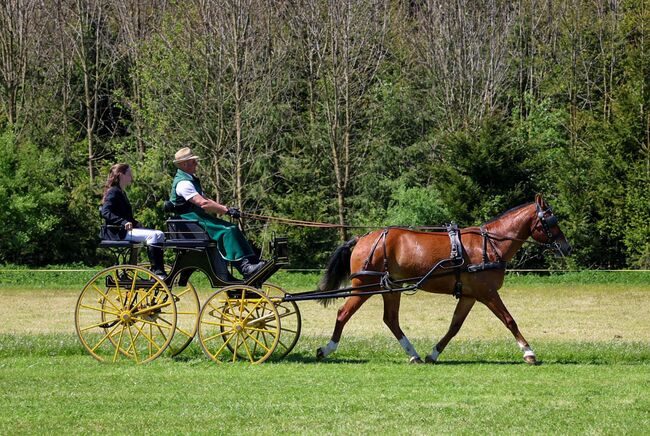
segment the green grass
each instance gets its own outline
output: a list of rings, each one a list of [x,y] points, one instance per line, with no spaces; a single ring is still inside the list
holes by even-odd
[[[81,289],[84,285],[100,268],[53,266],[36,271],[32,271],[26,268],[18,267],[8,267],[0,268],[0,289]],[[650,271],[608,271],[587,270],[578,272],[553,272],[546,274],[530,273],[524,274],[510,273],[506,275],[505,285],[534,284],[562,285],[577,284],[615,284],[638,285],[650,285]],[[319,272],[293,272],[280,270],[272,277],[271,281],[280,285],[288,291],[314,290],[323,274]],[[199,288],[209,288],[210,284],[206,276],[201,273],[197,273],[192,276],[192,282]]]
[[[451,343],[438,365],[408,365],[396,342],[387,337],[347,338],[336,355],[325,362],[315,362],[312,351],[326,340],[321,337],[302,337],[296,351],[282,361],[253,366],[243,363],[220,365],[208,361],[194,344],[176,359],[162,358],[143,366],[98,363],[84,353],[73,335],[5,336],[0,336],[0,402],[0,433],[76,433],[175,433],[296,434],[366,434],[381,431],[387,434],[474,433],[550,433],[645,434],[650,428],[650,350],[643,343],[574,343],[552,342],[538,344],[537,350],[543,364],[533,367],[524,364],[511,341],[459,341]],[[423,350],[426,344],[414,344]]]
[[[253,366],[245,363],[217,364],[207,359],[196,342],[176,358],[162,357],[146,365],[98,363],[87,354],[74,333],[73,312],[77,294],[90,277],[90,273],[15,273],[14,277],[0,271],[0,312],[3,322],[0,331],[0,434],[83,433],[140,434],[230,433],[237,434],[429,434],[433,433],[474,434],[650,434],[650,327],[648,318],[650,281],[643,281],[644,273],[586,273],[544,276],[508,276],[502,294],[542,363],[533,367],[524,364],[512,337],[486,308],[479,306],[473,311],[458,337],[452,340],[436,365],[408,365],[403,351],[381,322],[381,298],[371,299],[348,325],[338,351],[324,362],[315,361],[314,350],[328,341],[337,308],[324,309],[314,303],[301,305],[304,332],[295,350],[284,359]],[[452,297],[420,293],[402,299],[403,327],[422,356],[426,354],[447,327],[456,301]],[[280,272],[272,280],[289,290],[308,291],[319,275]],[[205,299],[211,290],[199,275],[192,278]]]

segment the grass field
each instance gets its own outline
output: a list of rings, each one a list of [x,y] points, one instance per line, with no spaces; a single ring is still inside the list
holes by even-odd
[[[633,278],[511,277],[500,293],[543,364],[532,367],[525,364],[508,330],[485,308],[477,305],[458,336],[451,342],[436,365],[409,365],[403,352],[381,321],[381,298],[372,298],[348,324],[338,351],[325,362],[316,362],[313,351],[329,339],[338,303],[325,309],[313,302],[300,303],[304,332],[295,350],[284,359],[255,366],[242,363],[218,365],[208,360],[195,343],[176,359],[164,357],[146,365],[102,364],[89,357],[74,334],[73,310],[84,276],[81,272],[76,279],[65,275],[48,283],[37,276],[18,278],[0,274],[0,400],[0,434],[41,433],[195,433],[275,434],[279,433],[362,434],[381,432],[388,434],[475,433],[650,434],[650,283],[638,275]],[[423,356],[447,329],[455,303],[453,297],[419,293],[402,298],[402,327]],[[299,276],[281,273],[273,279],[290,290],[309,289],[318,276]],[[197,281],[203,301],[211,290]]]

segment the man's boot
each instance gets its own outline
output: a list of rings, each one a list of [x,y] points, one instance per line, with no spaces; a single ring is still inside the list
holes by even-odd
[[[165,280],[167,277],[164,267],[164,259],[163,252],[162,248],[157,247],[153,246],[147,246],[147,252],[149,260],[151,264],[151,271],[162,280]]]
[[[254,262],[251,258],[243,258],[237,262],[233,262],[233,264],[238,271],[245,277],[243,278],[248,278],[254,275],[266,265],[265,261]]]

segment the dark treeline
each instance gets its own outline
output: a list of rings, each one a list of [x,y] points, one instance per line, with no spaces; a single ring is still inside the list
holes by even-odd
[[[542,193],[555,209],[576,253],[566,266],[597,268],[649,267],[650,261],[650,4],[647,0],[419,0],[413,1],[277,0],[0,0],[0,264],[96,263],[100,195],[110,164],[128,161],[136,179],[128,193],[140,220],[149,227],[164,228],[163,202],[169,195],[175,150],[187,145],[202,156],[200,174],[208,194],[219,201],[248,211],[297,219],[363,225],[436,225],[453,220],[462,225],[475,225]],[[336,243],[353,232],[279,227],[250,222],[249,233],[261,241],[274,231],[289,235],[295,266],[321,266]],[[520,265],[538,266],[555,262],[529,247],[518,260]]]

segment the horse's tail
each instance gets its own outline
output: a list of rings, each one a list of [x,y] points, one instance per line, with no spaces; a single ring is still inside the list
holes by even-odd
[[[344,243],[335,250],[328,262],[325,273],[318,286],[318,291],[324,292],[338,289],[343,282],[350,276],[350,261],[352,252],[352,248],[357,244],[358,237]],[[318,299],[320,304],[326,307],[334,300],[330,298]]]

